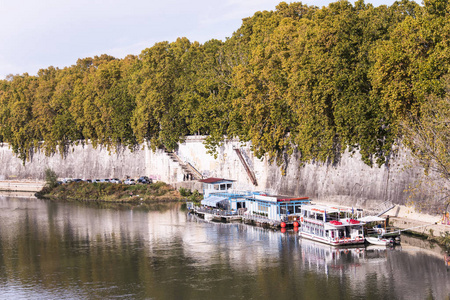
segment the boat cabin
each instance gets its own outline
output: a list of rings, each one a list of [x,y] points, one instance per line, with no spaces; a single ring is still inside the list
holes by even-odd
[[[251,215],[255,215],[276,221],[297,220],[299,219],[302,205],[311,203],[308,197],[294,198],[283,196],[270,196],[263,194],[253,194],[250,196],[246,197],[245,206],[247,209],[247,213]]]
[[[216,208],[220,208],[224,210],[236,211],[241,208],[245,208],[245,198],[251,194],[250,192],[240,191],[229,191],[227,192],[215,192],[209,193],[208,197],[201,201],[201,204],[207,206]]]
[[[236,211],[241,208],[245,208],[245,197],[251,195],[251,192],[245,191],[238,191],[234,190],[234,180],[225,179],[221,178],[209,178],[198,181],[203,182],[203,192],[204,200],[201,201],[201,204],[209,207],[232,211]]]
[[[229,191],[234,189],[234,180],[227,179],[221,178],[206,178],[208,179],[203,179],[198,181],[203,183],[203,194],[204,198],[208,197],[210,193],[225,192]]]

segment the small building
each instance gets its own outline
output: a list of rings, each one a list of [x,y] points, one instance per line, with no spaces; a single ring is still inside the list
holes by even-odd
[[[212,193],[223,192],[229,191],[234,189],[234,180],[232,180],[221,178],[206,178],[198,181],[203,183],[203,195],[205,199]]]
[[[234,190],[234,180],[227,179],[221,178],[209,178],[198,181],[203,183],[203,192],[204,200],[201,201],[201,204],[209,207],[216,208],[220,208],[225,210],[236,211],[240,208],[245,208],[245,197],[251,194],[249,192],[237,191]]]
[[[283,221],[288,220],[295,219],[300,217],[301,210],[301,206],[306,204],[310,204],[310,201],[308,197],[292,198],[284,196],[269,196],[262,194],[255,194],[246,197],[245,206],[247,209],[249,215],[255,215],[267,218],[271,220],[278,221]]]

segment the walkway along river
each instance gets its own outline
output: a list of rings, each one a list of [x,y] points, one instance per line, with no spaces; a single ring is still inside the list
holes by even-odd
[[[41,298],[50,299],[75,298],[194,299],[429,299],[450,299],[450,272],[442,253],[412,246],[405,239],[400,247],[393,249],[366,248],[338,251],[333,248],[300,239],[296,234],[284,233],[241,224],[224,224],[207,222],[188,215],[180,204],[160,206],[152,210],[135,207],[113,207],[107,208],[77,203],[57,203],[29,197],[0,196],[0,298],[17,299]]]

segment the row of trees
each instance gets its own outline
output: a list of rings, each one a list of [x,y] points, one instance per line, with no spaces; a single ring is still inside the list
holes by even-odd
[[[61,69],[50,67],[39,71],[37,76],[21,75],[11,76],[0,82],[0,140],[10,144],[14,152],[24,160],[39,146],[49,155],[59,150],[62,154],[72,143],[88,140],[96,146],[101,144],[112,149],[118,146],[133,147],[148,140],[154,148],[162,146],[172,150],[187,135],[208,135],[207,143],[212,149],[229,136],[252,142],[254,154],[282,162],[283,154],[297,151],[301,160],[335,160],[344,149],[358,149],[367,164],[385,163],[395,141],[403,134],[402,128],[412,128],[422,116],[428,116],[429,99],[448,99],[444,77],[449,71],[450,53],[450,6],[448,0],[426,0],[423,7],[409,0],[402,0],[390,6],[374,7],[361,1],[352,4],[346,1],[339,1],[321,9],[299,3],[280,3],[274,11],[257,12],[254,16],[243,20],[242,26],[226,41],[211,40],[202,44],[183,38],[171,43],[160,42],[136,55],[119,59],[106,55],[78,60],[75,65]],[[448,123],[442,127],[448,133]]]

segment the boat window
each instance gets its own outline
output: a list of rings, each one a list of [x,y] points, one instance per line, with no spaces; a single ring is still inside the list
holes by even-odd
[[[327,214],[327,221],[338,220],[339,220],[337,213],[329,213],[331,214]]]
[[[268,212],[268,206],[262,203],[258,203],[258,211],[261,212]]]
[[[317,213],[316,216],[317,216],[317,220],[323,221],[323,214],[319,213]]]

